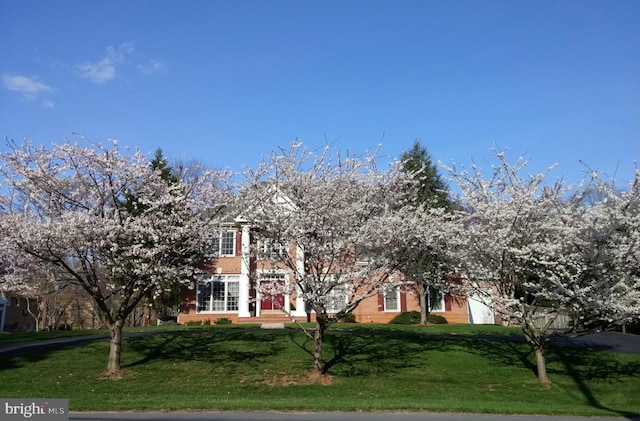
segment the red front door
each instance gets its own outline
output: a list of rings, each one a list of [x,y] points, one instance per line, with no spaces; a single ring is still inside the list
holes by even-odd
[[[284,281],[260,281],[261,291],[261,311],[279,310],[284,307],[285,300],[284,299],[284,294],[278,293],[272,294],[272,292],[277,291],[282,291],[284,287]]]

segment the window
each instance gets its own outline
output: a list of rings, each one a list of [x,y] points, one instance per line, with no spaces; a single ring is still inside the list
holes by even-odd
[[[441,312],[445,311],[444,294],[442,290],[433,287],[429,287],[428,292],[428,303],[429,311]]]
[[[285,254],[285,250],[284,246],[280,243],[272,240],[263,240],[258,243],[258,254],[259,258],[264,259],[271,259],[280,257]]]
[[[326,308],[328,313],[337,313],[345,308],[347,304],[347,290],[346,285],[336,285],[327,296],[326,304]]]
[[[220,236],[220,242],[218,250],[220,256],[235,256],[235,246],[236,232],[231,230],[229,231],[223,231]]]
[[[400,311],[400,299],[399,297],[400,293],[399,288],[395,287],[391,285],[386,285],[384,289],[384,311]]]
[[[356,263],[359,266],[366,266],[372,262],[373,260],[371,255],[371,251],[363,247],[356,247],[354,250],[355,257]]]
[[[238,311],[239,307],[239,275],[216,275],[209,278],[205,278],[198,281],[197,296],[197,313],[211,313],[234,312]]]

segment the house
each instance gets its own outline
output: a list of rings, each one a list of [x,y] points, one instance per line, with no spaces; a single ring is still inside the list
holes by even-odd
[[[0,331],[21,332],[34,331],[36,326],[36,320],[29,311],[28,304],[34,305],[33,301],[29,304],[26,298],[16,294],[5,292],[0,292]]]
[[[178,319],[178,323],[201,322],[208,321],[212,323],[221,318],[228,318],[234,323],[246,323],[285,322],[289,318],[281,311],[281,307],[290,310],[292,316],[299,321],[307,321],[304,301],[299,297],[283,294],[279,294],[273,297],[261,293],[266,285],[272,284],[289,285],[295,280],[291,271],[283,267],[273,267],[264,256],[275,251],[271,245],[256,244],[250,224],[242,219],[223,223],[217,248],[218,257],[210,269],[211,274],[192,281],[191,285],[182,287]],[[354,311],[357,323],[387,323],[401,312],[408,311],[420,311],[418,297],[407,288],[402,286],[390,286],[363,301]],[[476,320],[470,319],[469,307],[465,297],[454,297],[434,291],[431,296],[433,308],[431,313],[445,317],[449,323],[469,323]],[[252,245],[260,251],[256,254],[249,253]],[[295,246],[288,253],[296,253]]]

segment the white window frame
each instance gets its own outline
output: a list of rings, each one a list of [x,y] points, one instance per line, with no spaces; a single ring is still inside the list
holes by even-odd
[[[212,276],[200,278],[197,282],[196,289],[196,314],[233,314],[238,313],[239,309],[240,285],[240,275],[212,275]],[[201,307],[204,307],[200,303],[200,283],[208,283],[222,283],[224,286],[223,310],[214,310],[214,291],[212,287],[206,309],[202,310]],[[232,288],[236,288],[235,295],[230,295],[235,291],[231,291]],[[233,304],[235,298],[235,306]],[[229,307],[233,305],[233,309]]]
[[[385,285],[383,290],[384,300],[384,312],[400,312],[401,310],[400,287],[393,285]],[[396,308],[388,308],[387,298],[393,293],[395,296]]]
[[[236,230],[224,230],[219,234],[219,239],[218,250],[219,256],[228,257],[234,257],[236,254]],[[223,246],[224,242],[225,234],[231,236],[231,253],[225,253]]]

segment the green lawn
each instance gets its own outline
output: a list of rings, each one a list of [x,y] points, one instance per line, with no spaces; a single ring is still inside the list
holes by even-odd
[[[85,329],[83,330],[42,331],[38,332],[20,332],[16,333],[0,332],[0,345],[12,343],[35,341],[71,337],[98,335],[109,335],[108,329]],[[166,331],[168,332],[190,330],[211,329],[223,329],[227,328],[238,329],[257,329],[261,324],[254,324],[232,325],[214,325],[206,326],[196,325],[192,326],[180,325],[174,325],[138,327],[131,327],[123,329],[125,333],[154,331],[161,332]]]
[[[453,337],[407,335],[402,328],[398,334],[381,334],[374,329],[354,333],[335,331],[328,334],[326,348],[330,376],[323,386],[308,376],[312,364],[311,345],[299,331],[269,331],[212,328],[125,339],[123,363],[129,373],[120,381],[98,379],[106,364],[109,343],[104,341],[0,359],[0,397],[20,397],[69,398],[71,410],[245,410],[319,410],[336,411],[410,410],[629,416],[640,412],[640,357],[606,352],[596,352],[565,348],[551,348],[548,355],[548,367],[553,386],[545,389],[536,383],[532,356],[527,345],[474,339],[458,334]]]

